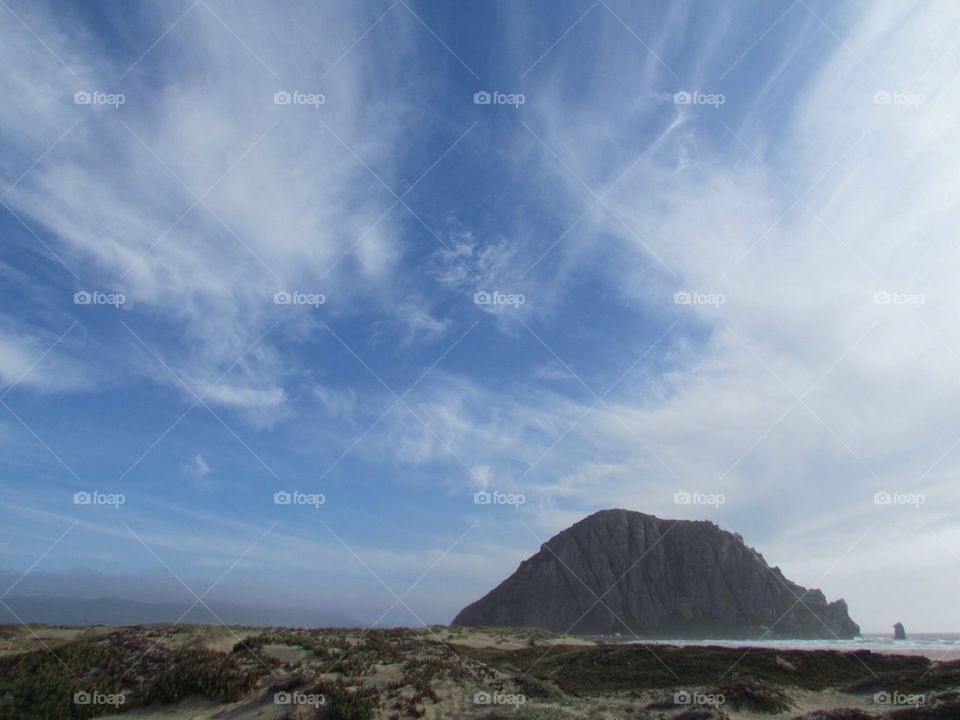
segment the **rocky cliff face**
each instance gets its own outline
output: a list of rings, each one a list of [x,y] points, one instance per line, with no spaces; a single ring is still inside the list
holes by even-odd
[[[705,521],[674,521],[625,510],[605,510],[589,516],[546,542],[537,554],[522,562],[517,571],[484,597],[463,609],[454,620],[453,625],[532,626],[559,632],[698,638],[731,637],[849,638],[859,634],[859,626],[850,619],[843,599],[828,604],[821,590],[808,590],[786,579],[777,567],[770,568],[760,554],[744,544],[742,538]]]

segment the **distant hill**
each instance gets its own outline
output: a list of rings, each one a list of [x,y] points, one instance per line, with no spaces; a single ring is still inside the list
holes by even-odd
[[[638,512],[617,509],[597,512],[549,539],[534,556],[522,562],[516,572],[481,599],[464,608],[454,619],[453,625],[530,626],[561,632],[694,638],[739,637],[846,638],[858,636],[861,629],[850,617],[843,599],[828,604],[821,590],[808,590],[786,579],[778,568],[770,568],[758,552],[744,544],[742,538],[706,521],[666,520]]]
[[[0,624],[14,624],[20,622],[56,625],[126,625],[158,623],[205,624],[217,625],[221,623],[246,626],[303,625],[345,627],[357,627],[363,623],[347,616],[319,611],[260,609],[206,601],[214,613],[199,604],[183,616],[193,602],[175,603],[149,603],[114,597],[91,598],[43,596],[9,596],[2,601],[9,609],[0,603]]]

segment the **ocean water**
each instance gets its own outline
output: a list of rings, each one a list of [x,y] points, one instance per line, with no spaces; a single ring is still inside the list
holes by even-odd
[[[907,640],[894,640],[892,634],[877,634],[865,633],[860,638],[846,639],[815,639],[805,640],[773,638],[755,639],[708,639],[702,640],[680,639],[627,640],[627,642],[654,645],[659,644],[685,646],[696,645],[700,646],[707,645],[727,647],[761,647],[781,649],[869,650],[877,652],[919,651],[935,657],[938,652],[960,651],[960,633],[928,633],[908,634]]]

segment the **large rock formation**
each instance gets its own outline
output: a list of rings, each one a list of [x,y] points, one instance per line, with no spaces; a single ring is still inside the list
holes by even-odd
[[[821,590],[808,590],[786,579],[777,567],[770,568],[758,552],[744,544],[742,538],[706,521],[665,520],[646,514],[619,509],[601,511],[584,519],[545,542],[538,553],[521,563],[517,571],[484,597],[463,609],[454,620],[453,625],[531,626],[561,632],[693,638],[732,637],[850,638],[859,635],[859,626],[849,618],[845,601],[827,602]]]

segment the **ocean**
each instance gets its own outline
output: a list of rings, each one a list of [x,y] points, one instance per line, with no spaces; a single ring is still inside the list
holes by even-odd
[[[707,645],[727,647],[760,647],[782,649],[868,650],[882,652],[919,651],[934,657],[938,651],[943,652],[960,650],[960,633],[926,633],[908,634],[907,640],[894,640],[891,634],[865,633],[860,638],[846,639],[788,639],[776,638],[752,639],[706,639],[702,640],[676,639],[627,640],[626,642],[650,645],[658,644],[684,646],[696,645],[700,646]]]

